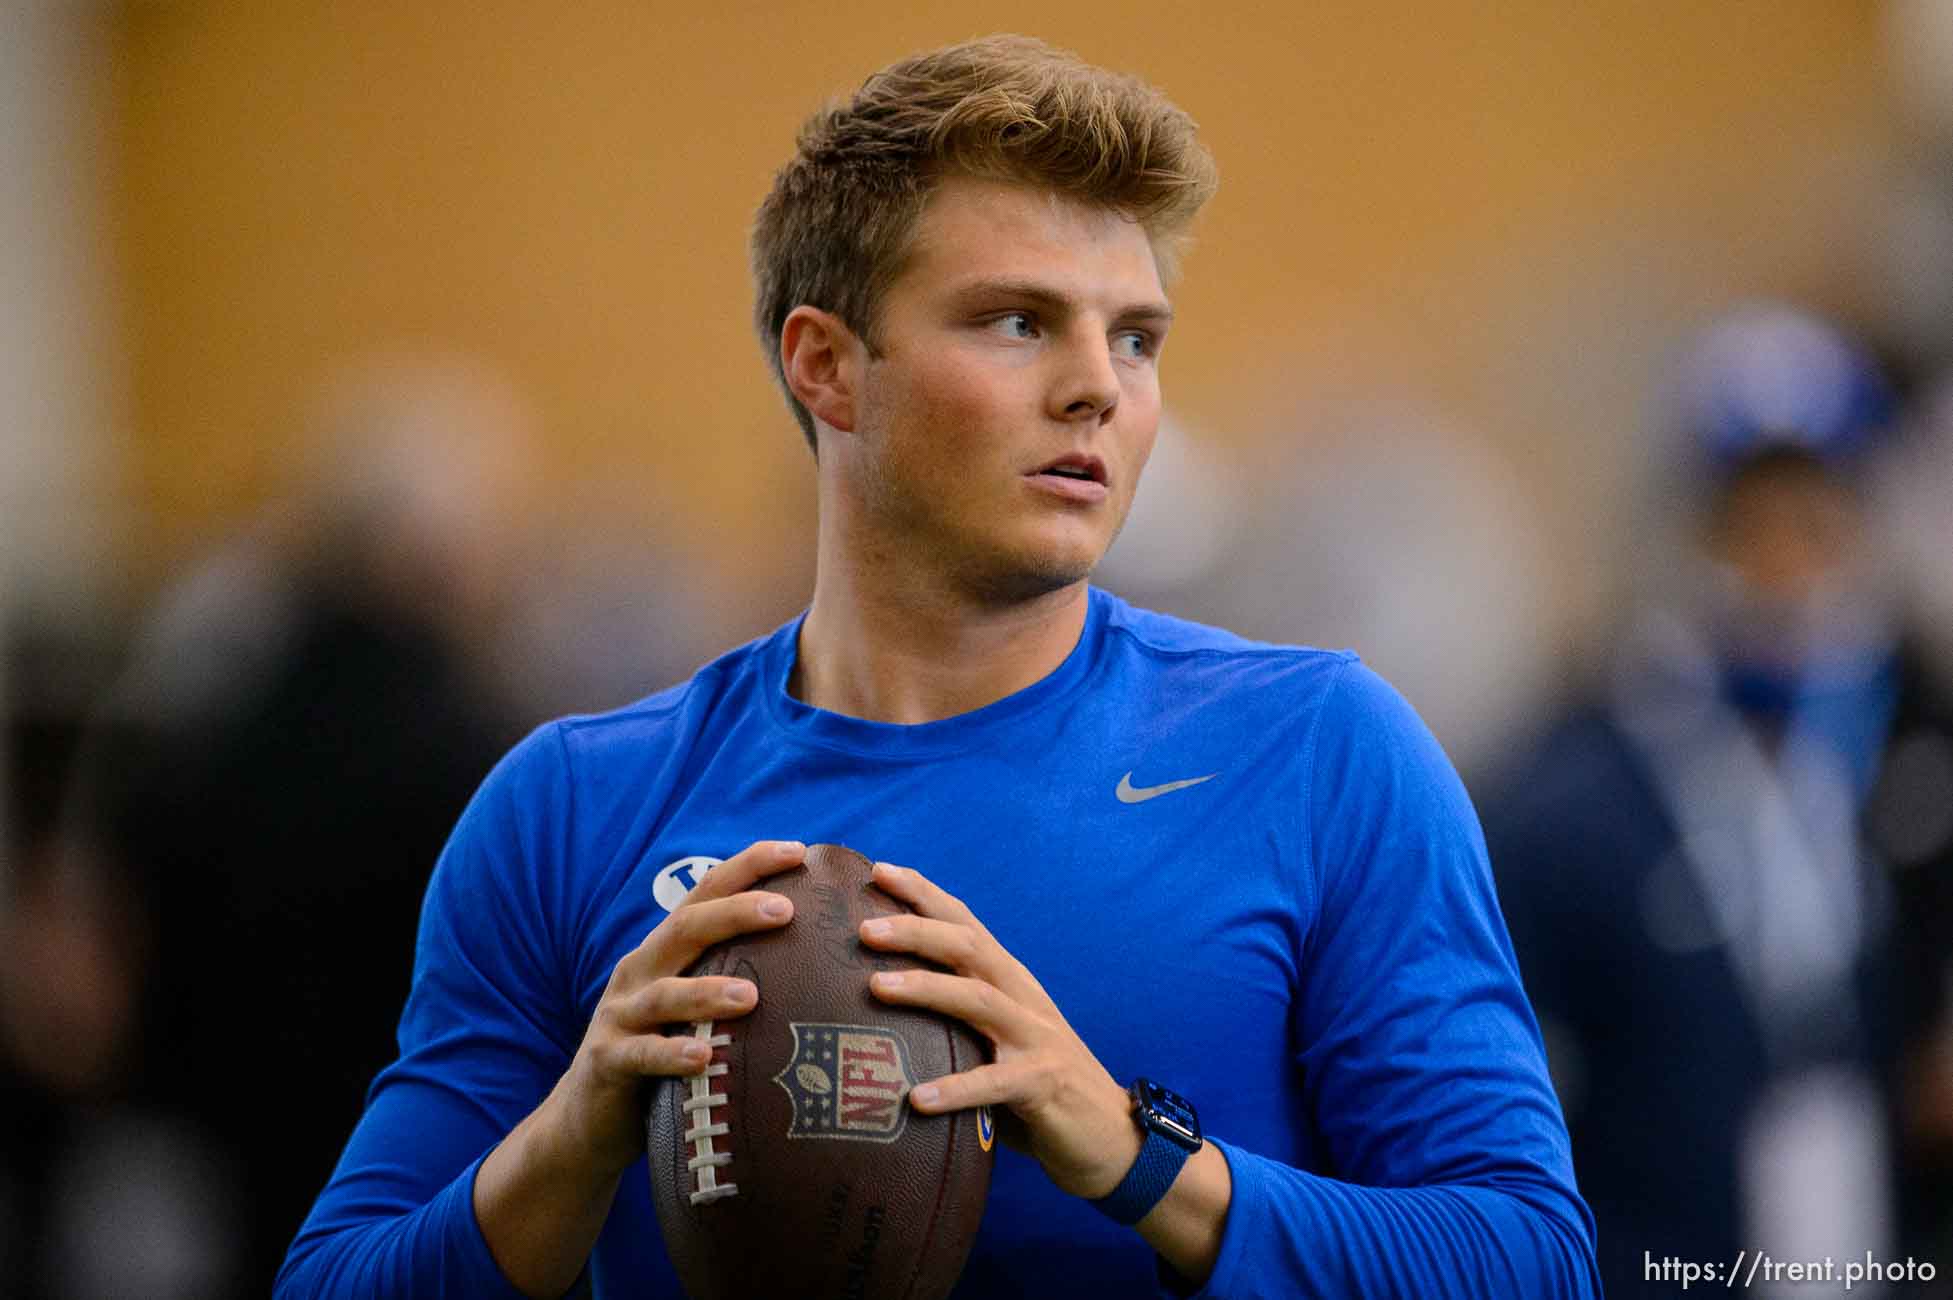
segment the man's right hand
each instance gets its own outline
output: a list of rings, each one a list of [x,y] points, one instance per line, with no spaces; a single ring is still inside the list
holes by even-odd
[[[514,1285],[531,1296],[559,1296],[575,1282],[608,1214],[618,1179],[644,1151],[643,1083],[648,1077],[697,1075],[707,1066],[710,1054],[686,1034],[666,1034],[667,1027],[703,1019],[728,1020],[750,1013],[759,993],[749,981],[725,977],[681,977],[707,948],[737,935],[778,928],[792,919],[789,899],[754,888],[760,880],[803,863],[806,845],[795,841],[759,841],[708,871],[679,907],[616,965],[571,1065],[547,1098],[489,1155],[478,1171],[473,1198],[476,1216],[497,1264]]]

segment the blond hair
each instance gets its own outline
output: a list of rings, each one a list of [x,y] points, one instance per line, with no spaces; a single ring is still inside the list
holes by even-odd
[[[873,74],[852,98],[811,116],[757,214],[751,242],[756,326],[774,376],[787,389],[779,348],[785,318],[802,303],[834,313],[874,349],[879,301],[901,269],[916,222],[937,181],[948,174],[1022,182],[1116,210],[1143,225],[1165,276],[1170,277],[1188,225],[1216,188],[1215,166],[1187,114],[1138,78],[1108,72],[1034,38],[1007,35],[983,38],[910,57]],[[815,441],[812,417],[788,389],[786,398],[811,447]]]

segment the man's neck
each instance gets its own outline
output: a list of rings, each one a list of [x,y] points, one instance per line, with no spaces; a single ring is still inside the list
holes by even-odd
[[[1088,585],[1083,581],[1028,600],[995,606],[863,580],[859,573],[823,571],[817,579],[814,599],[799,634],[798,657],[789,684],[790,693],[810,706],[862,719],[899,724],[926,723],[974,711],[1031,685],[1053,672],[1075,648],[1085,623]]]

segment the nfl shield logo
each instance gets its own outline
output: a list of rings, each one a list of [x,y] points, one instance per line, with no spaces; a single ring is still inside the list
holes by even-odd
[[[793,1100],[793,1115],[788,1134],[789,1138],[828,1138],[891,1142],[902,1133],[906,1120],[906,1095],[914,1084],[903,1039],[888,1030],[853,1025],[793,1022],[794,1052],[792,1059],[773,1079]]]

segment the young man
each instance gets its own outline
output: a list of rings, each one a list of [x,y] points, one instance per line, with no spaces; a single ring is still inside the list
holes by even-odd
[[[765,989],[678,974],[717,939],[792,922],[764,879],[801,861],[804,841],[834,840],[907,867],[877,867],[876,882],[916,910],[862,942],[928,957],[949,970],[875,985],[876,995],[962,1017],[994,1044],[994,1063],[916,1088],[910,1102],[925,1113],[986,1104],[1009,1116],[986,1217],[962,1295],[1132,1294],[1166,1282],[1223,1295],[1584,1296],[1592,1293],[1592,1237],[1469,805],[1441,753],[1406,705],[1350,656],[1262,645],[1133,609],[1086,584],[1128,510],[1159,419],[1158,358],[1170,316],[1160,270],[1214,181],[1188,118],[1151,90],[1026,39],[976,41],[896,64],[809,125],[761,211],[754,238],[761,336],[816,456],[820,506],[817,587],[806,615],[637,707],[544,728],[507,758],[464,817],[430,887],[399,1061],[381,1076],[340,1168],[291,1251],[281,1294],[560,1295],[585,1273],[600,1295],[675,1295],[643,1171],[642,1083],[704,1068],[667,1024],[741,1015]],[[1128,1082],[1159,1078],[1194,1104],[1211,1139],[1190,1151],[1140,1127]]]

